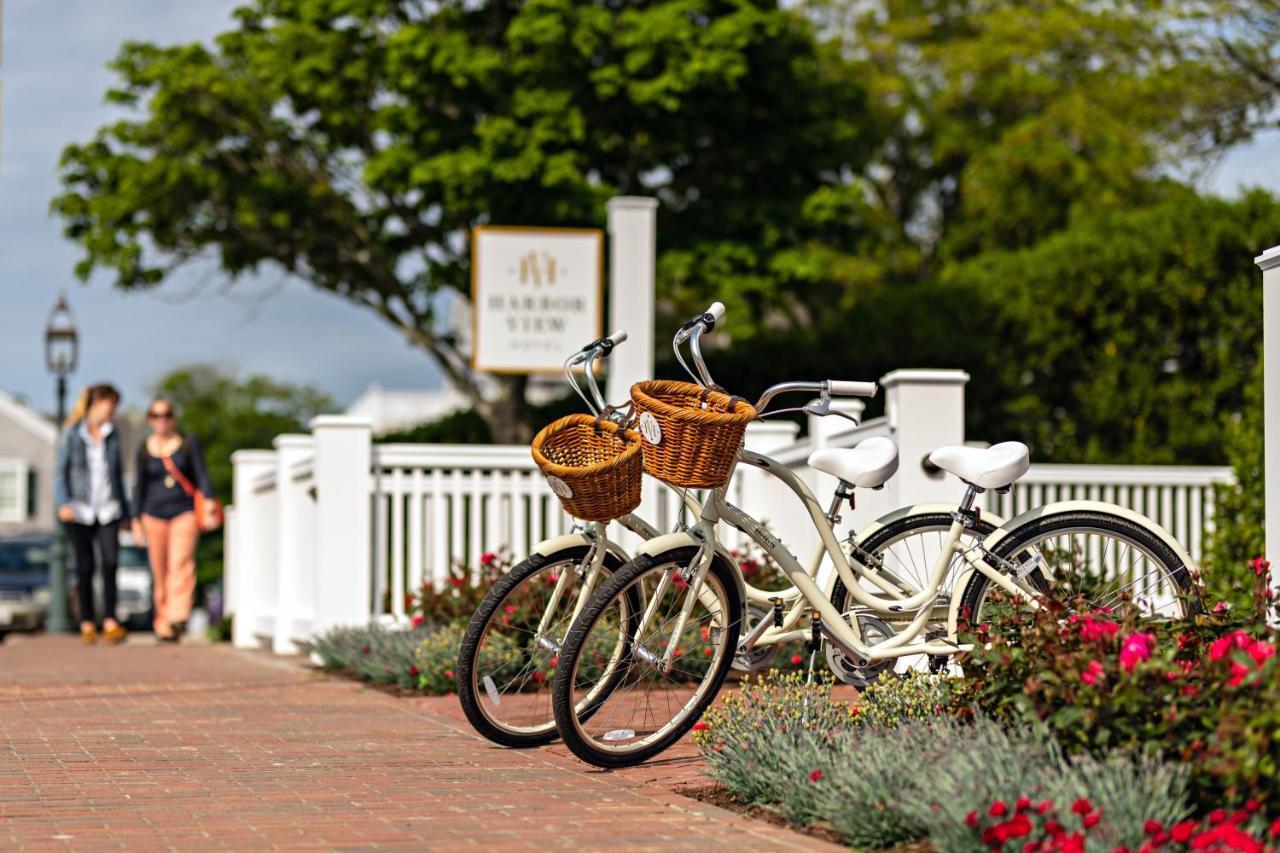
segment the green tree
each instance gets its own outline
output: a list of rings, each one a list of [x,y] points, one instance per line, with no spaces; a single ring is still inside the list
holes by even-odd
[[[232,487],[232,453],[240,449],[271,449],[273,438],[283,433],[306,431],[308,422],[315,415],[335,410],[333,401],[325,394],[313,388],[285,383],[260,375],[252,375],[242,379],[218,366],[198,364],[179,368],[163,376],[154,386],[154,394],[171,399],[179,408],[179,431],[195,436],[201,444],[215,492],[222,500],[230,502]],[[198,552],[198,585],[202,586],[221,577],[223,561],[223,531],[202,536]]]
[[[988,356],[979,378],[994,378],[1002,391],[1000,404],[969,412],[973,434],[989,439],[1020,438],[1032,445],[1038,458],[1084,463],[1223,464],[1225,424],[1243,417],[1251,405],[1246,396],[1262,337],[1259,277],[1251,259],[1280,233],[1280,199],[1257,190],[1236,201],[1201,197],[1185,189],[1164,203],[1144,210],[1098,215],[1022,251],[987,254],[957,268],[947,284],[967,293],[989,323],[982,340]]]
[[[126,44],[112,65],[119,79],[107,97],[129,115],[100,129],[91,142],[66,148],[61,162],[65,191],[54,203],[68,234],[85,249],[78,274],[107,269],[120,289],[155,288],[176,267],[210,255],[232,277],[271,265],[376,313],[434,359],[451,383],[465,393],[499,442],[526,438],[530,429],[524,377],[500,377],[497,398],[484,398],[465,352],[439,316],[444,291],[468,295],[468,229],[479,223],[587,225],[600,223],[605,199],[617,193],[649,193],[663,200],[661,229],[683,292],[730,294],[762,316],[785,300],[772,267],[814,228],[804,214],[810,199],[857,170],[873,143],[864,133],[862,90],[835,57],[816,44],[812,26],[800,13],[763,0],[671,0],[652,2],[344,0],[254,0],[237,12],[237,26],[207,45]],[[828,237],[853,227],[830,219],[820,227]]]

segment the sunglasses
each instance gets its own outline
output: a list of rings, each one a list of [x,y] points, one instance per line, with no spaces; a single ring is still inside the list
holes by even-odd
[[[151,411],[146,414],[149,419],[172,419],[174,415],[172,411],[165,411],[161,412]]]

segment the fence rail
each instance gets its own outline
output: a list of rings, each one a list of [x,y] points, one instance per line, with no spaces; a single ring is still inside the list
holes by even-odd
[[[335,625],[406,617],[406,597],[426,584],[443,587],[456,563],[477,571],[482,553],[505,549],[520,559],[540,540],[570,531],[573,525],[537,470],[526,446],[373,444],[368,424],[345,416],[315,420],[312,435],[279,436],[274,451],[240,451],[235,454],[235,496],[227,549],[228,606],[236,613],[235,642],[246,647],[266,643],[281,653],[303,649],[315,633]],[[857,510],[845,512],[845,525],[856,528],[894,507],[923,502],[956,502],[962,486],[920,463],[932,447],[963,442],[963,374],[899,371],[886,378],[887,415],[855,428],[838,418],[810,418],[806,439],[797,440],[798,425],[788,422],[753,424],[747,431],[747,446],[778,459],[800,475],[823,501],[830,495],[835,480],[807,467],[808,453],[823,446],[850,446],[872,435],[890,435],[900,446],[901,469],[882,491],[861,491]],[[1035,464],[1007,495],[987,494],[987,510],[1009,517],[1049,501],[1085,499],[1113,502],[1147,515],[1168,529],[1198,561],[1214,519],[1214,488],[1232,481],[1232,469],[1221,467],[1073,465]],[[804,560],[816,538],[796,502],[763,472],[745,469],[734,477],[729,499],[767,522]],[[678,493],[646,480],[641,514],[659,530],[673,530],[683,509]],[[634,547],[634,536],[613,528],[626,547]],[[861,403],[846,401],[846,412],[859,416]],[[739,534],[726,531],[726,542],[738,544]]]

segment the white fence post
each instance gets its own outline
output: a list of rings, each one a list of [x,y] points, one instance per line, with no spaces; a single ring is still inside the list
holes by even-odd
[[[276,449],[276,490],[278,505],[277,527],[280,533],[277,540],[275,621],[273,627],[272,650],[278,654],[294,654],[300,651],[295,641],[299,633],[297,624],[309,618],[307,603],[303,600],[304,574],[311,569],[304,564],[312,531],[307,530],[305,501],[309,498],[303,491],[295,487],[293,474],[295,466],[312,456],[312,437],[301,434],[284,434],[276,437],[273,444]]]
[[[630,386],[636,382],[652,378],[654,369],[654,313],[656,249],[656,198],[621,196],[610,199],[607,206],[610,243],[609,325],[605,335],[624,328],[628,333],[628,341],[613,351],[608,361],[607,402],[617,404],[628,401]]]
[[[259,620],[266,615],[271,604],[266,595],[270,587],[265,581],[267,573],[274,573],[274,553],[266,553],[258,546],[262,539],[262,527],[267,522],[263,508],[264,497],[257,493],[256,482],[275,468],[275,452],[265,450],[239,450],[232,453],[233,473],[233,497],[235,512],[235,533],[232,544],[234,555],[230,560],[233,575],[227,595],[227,602],[235,616],[233,628],[233,644],[240,648],[256,648],[259,644],[256,635]]]
[[[1265,544],[1266,558],[1273,563],[1273,578],[1280,574],[1280,372],[1280,246],[1275,246],[1254,260],[1263,272],[1264,338],[1264,466]]]
[[[319,633],[340,625],[362,625],[368,623],[373,613],[372,590],[372,559],[373,537],[370,488],[372,469],[372,424],[366,418],[326,415],[311,420],[315,450],[314,479],[316,491],[316,540],[314,633]]]
[[[963,488],[959,481],[940,472],[933,473],[925,467],[928,454],[939,446],[964,444],[964,388],[970,377],[965,371],[904,369],[892,371],[881,378],[880,383],[886,395],[886,416],[891,433],[899,448],[900,464],[898,472],[886,485],[890,505],[897,506],[926,502],[958,502]]]

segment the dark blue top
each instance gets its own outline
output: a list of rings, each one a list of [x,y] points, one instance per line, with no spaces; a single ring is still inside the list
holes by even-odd
[[[137,485],[133,505],[136,512],[164,520],[171,519],[183,513],[194,511],[194,501],[170,474],[162,459],[151,455],[144,440],[137,454]],[[186,436],[171,458],[175,466],[199,492],[210,498],[214,496],[204,459],[198,443],[194,437]]]

